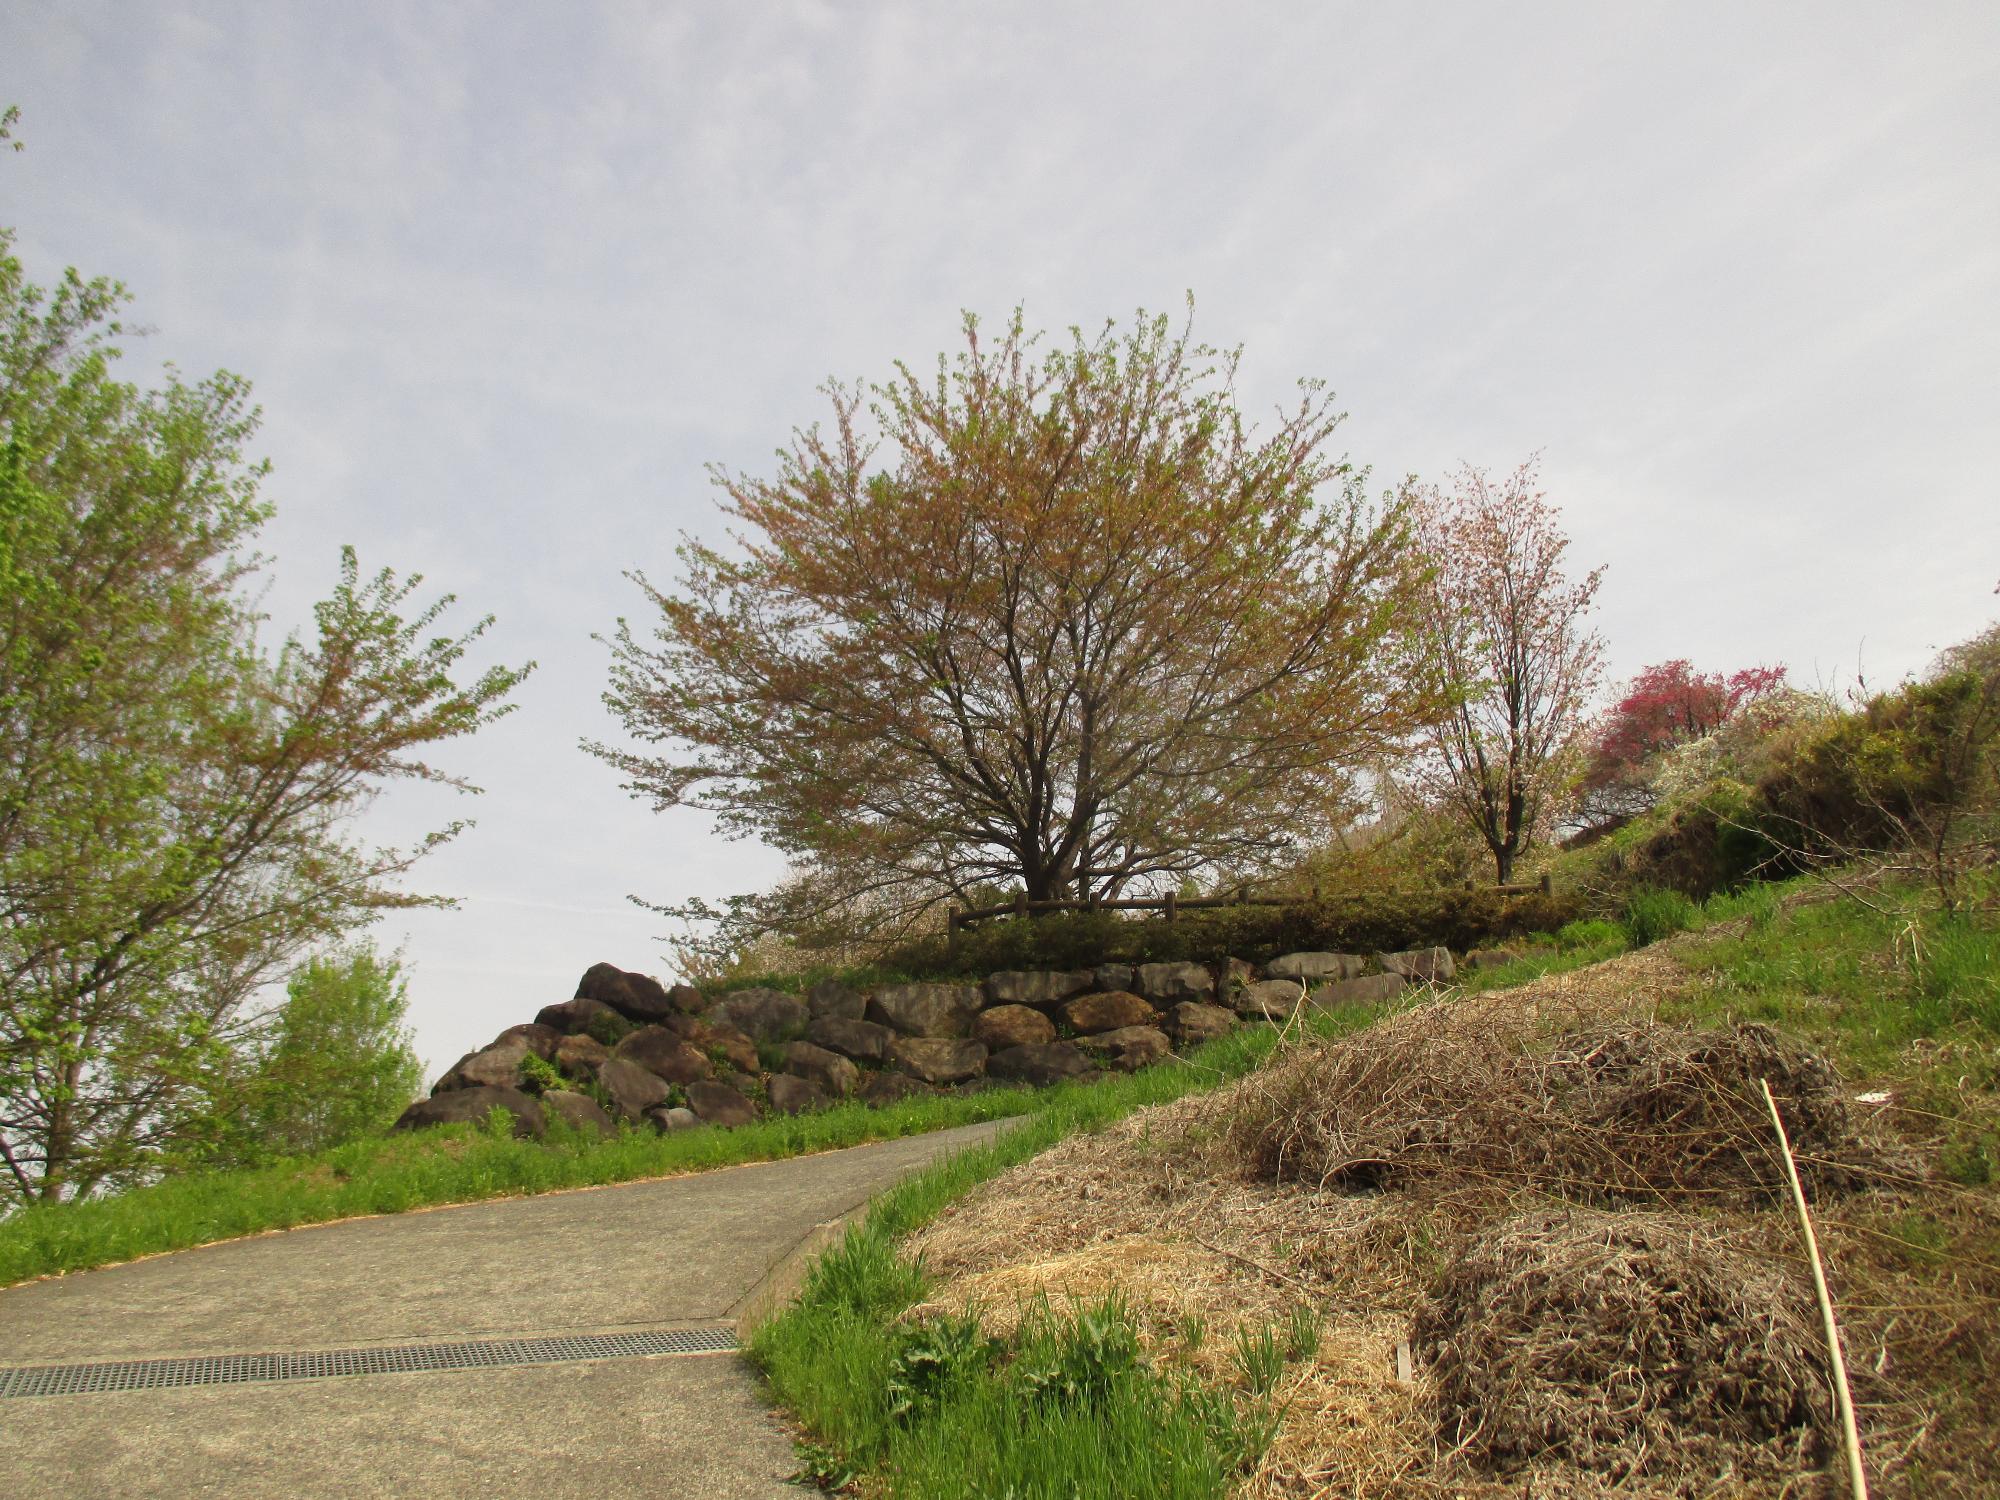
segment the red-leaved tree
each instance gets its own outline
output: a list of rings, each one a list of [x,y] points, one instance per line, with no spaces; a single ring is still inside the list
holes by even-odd
[[[1506,884],[1519,854],[1545,826],[1584,725],[1587,706],[1597,684],[1603,642],[1585,624],[1604,569],[1571,580],[1563,565],[1568,542],[1558,526],[1559,513],[1536,488],[1533,457],[1498,484],[1471,466],[1455,475],[1450,492],[1432,486],[1417,493],[1414,508],[1420,541],[1435,572],[1426,593],[1431,641],[1441,685],[1457,706],[1434,727],[1420,785],[1479,834],[1495,859],[1497,880]]]
[[[1597,721],[1578,819],[1587,826],[1603,825],[1647,811],[1657,800],[1649,772],[1658,755],[1713,733],[1739,711],[1768,698],[1786,683],[1785,667],[1750,667],[1728,675],[1696,672],[1687,659],[1675,659],[1646,668],[1631,680],[1622,698]]]

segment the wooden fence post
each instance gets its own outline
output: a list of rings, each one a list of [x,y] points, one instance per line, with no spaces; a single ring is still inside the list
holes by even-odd
[[[1177,920],[1178,904],[1177,893],[1170,890],[1164,897],[1165,922],[1172,923]]]
[[[1540,890],[1542,895],[1546,897],[1552,895],[1552,876],[1550,872],[1544,871],[1540,878]]]
[[[947,959],[955,959],[957,953],[960,916],[958,908],[955,904],[947,906]]]

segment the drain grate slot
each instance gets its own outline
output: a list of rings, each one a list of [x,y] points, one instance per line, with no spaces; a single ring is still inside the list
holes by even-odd
[[[389,1347],[122,1361],[0,1369],[0,1398],[67,1395],[201,1385],[280,1382],[373,1374],[460,1370],[660,1355],[728,1352],[739,1346],[732,1327],[704,1327],[622,1333],[430,1343]]]

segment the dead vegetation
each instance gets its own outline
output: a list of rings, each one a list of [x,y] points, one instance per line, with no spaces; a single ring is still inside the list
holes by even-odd
[[[1288,1368],[1279,1436],[1244,1486],[1245,1496],[1833,1496],[1841,1487],[1824,1466],[1836,1438],[1808,1276],[1785,1207],[1756,1079],[1771,1078],[1823,1220],[1877,1495],[1993,1494],[1994,1314],[2000,1271],[1963,1248],[1992,1243],[1993,1197],[1925,1180],[1916,1155],[1860,1117],[1830,1065],[1761,1026],[1698,1033],[1653,1024],[1647,1000],[1688,975],[1655,949],[1526,989],[1430,1003],[1340,1043],[1286,1047],[1271,1066],[1224,1091],[1134,1116],[1105,1134],[1069,1140],[951,1208],[913,1242],[940,1280],[934,1305],[976,1311],[998,1332],[1036,1299],[1121,1292],[1138,1315],[1151,1356],[1229,1381],[1232,1337],[1308,1307],[1324,1318],[1317,1356]],[[1945,1363],[1963,1399],[1943,1403],[1921,1378]],[[1410,1378],[1398,1378],[1398,1345],[1410,1353]]]

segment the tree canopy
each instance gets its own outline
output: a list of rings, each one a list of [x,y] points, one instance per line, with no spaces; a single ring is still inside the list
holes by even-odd
[[[1427,715],[1411,669],[1418,565],[1401,499],[1369,500],[1364,474],[1327,450],[1339,417],[1316,382],[1260,437],[1233,400],[1238,354],[1196,345],[1157,316],[1041,351],[1017,310],[996,343],[967,315],[962,350],[926,376],[901,363],[885,385],[828,385],[832,422],[795,431],[769,480],[713,469],[737,531],[732,549],[684,538],[677,590],[631,574],[659,614],[649,633],[618,622],[608,704],[643,749],[589,746],[658,807],[708,808],[729,832],[761,837],[800,861],[793,918],[861,908],[892,924],[979,887],[1085,898],[1218,870],[1257,871],[1344,817],[1359,768],[1399,742]]]
[[[486,620],[457,635],[434,633],[451,597],[409,610],[419,579],[363,574],[349,549],[335,590],[315,607],[315,631],[268,650],[244,587],[259,561],[248,549],[270,509],[257,490],[266,470],[242,456],[258,422],[243,379],[225,372],[190,384],[170,368],[151,390],[113,378],[123,288],[68,272],[51,292],[32,286],[0,230],[0,1168],[0,1192],[51,1199],[144,1175],[209,1113],[209,1095],[246,1040],[245,998],[309,951],[395,905],[422,902],[394,881],[455,825],[407,849],[368,848],[344,831],[379,786],[397,777],[465,784],[419,758],[424,747],[490,723],[528,669],[494,667],[461,684],[454,675]]]

